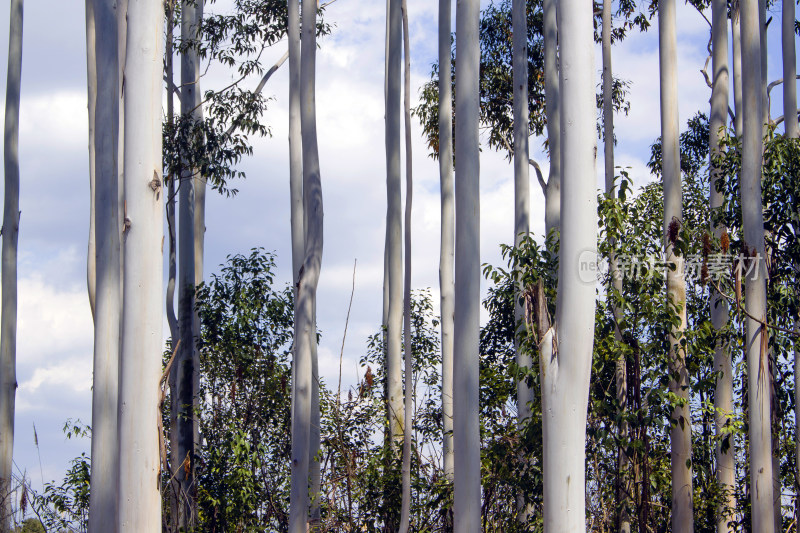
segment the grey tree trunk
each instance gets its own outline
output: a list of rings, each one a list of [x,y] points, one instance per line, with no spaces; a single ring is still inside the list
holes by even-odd
[[[758,11],[759,31],[758,35],[760,46],[760,53],[761,81],[760,86],[762,103],[763,129],[765,135],[770,121],[770,115],[768,90],[768,59],[767,54],[768,50],[767,43],[767,26],[766,13],[767,11],[766,0],[758,0]]]
[[[179,331],[177,319],[175,312],[174,299],[177,275],[176,228],[175,208],[176,202],[175,176],[171,175],[167,177],[166,217],[168,228],[168,271],[166,295],[166,313],[170,334],[171,341],[174,346],[179,340]],[[165,75],[167,86],[167,124],[174,127],[174,96],[173,92],[174,80],[174,19],[175,5],[174,0],[167,1],[166,32]],[[169,377],[171,396],[174,397],[177,393],[175,389],[175,373],[171,372]],[[171,424],[171,429],[175,430],[175,424]],[[175,440],[172,436],[171,441]]]
[[[761,171],[763,118],[760,67],[761,57],[759,41],[759,10],[757,0],[741,0],[741,13],[742,64],[752,66],[748,75],[743,76],[743,124],[742,163],[740,182],[744,244],[755,256],[752,260],[756,261],[755,275],[745,280],[745,304],[747,313],[745,346],[748,368],[750,480],[751,514],[753,530],[768,533],[774,532],[774,515],[770,410],[770,393],[767,350],[766,311],[766,276],[764,230],[761,197]]]
[[[162,250],[163,227],[161,106],[163,71],[163,35],[164,13],[162,3],[143,0],[129,0],[127,12],[127,40],[124,79],[125,130],[124,139],[125,210],[123,238],[124,258],[122,330],[119,401],[119,459],[118,526],[120,533],[158,531],[161,527],[161,500],[158,475],[160,468],[157,425],[159,388],[161,369],[163,305]]]
[[[90,494],[89,530],[93,532],[108,531],[118,513],[116,494],[118,490],[118,433],[117,422],[121,305],[120,235],[121,227],[118,202],[118,153],[119,97],[116,0],[94,0],[92,8],[96,41],[104,44],[95,48],[96,71],[95,136],[95,184],[94,191],[96,251],[96,302],[92,399],[91,481],[93,489]]]
[[[558,13],[559,5],[557,0],[543,0],[544,49],[545,73],[545,94],[548,142],[550,154],[550,168],[547,184],[544,191],[545,199],[545,227],[548,237],[553,230],[560,231],[561,209],[561,177],[562,173],[561,126],[561,108],[558,49]]]
[[[400,0],[390,0],[389,8],[387,72],[386,128],[387,198],[387,225],[386,256],[388,279],[388,303],[386,360],[387,392],[387,404],[391,445],[399,458],[402,446],[404,413],[403,398],[401,336],[402,326],[403,276],[402,255],[402,219],[400,145],[401,113],[402,17]]]
[[[87,252],[87,288],[91,314],[94,321],[96,294],[96,247],[95,224],[95,141],[95,112],[97,87],[96,62],[96,49],[94,0],[86,0],[85,5],[87,62],[88,135],[89,171],[90,199],[89,230]]]
[[[693,532],[693,504],[691,454],[691,417],[688,403],[689,391],[689,378],[685,360],[685,351],[681,343],[686,326],[686,301],[683,258],[678,256],[669,237],[670,232],[676,232],[682,224],[682,197],[679,148],[678,142],[679,134],[676,19],[674,0],[662,0],[659,4],[659,35],[661,127],[663,163],[665,259],[669,263],[674,263],[676,268],[667,272],[667,303],[676,307],[681,321],[669,334],[670,372],[677,377],[670,380],[670,391],[685,403],[674,407],[670,422],[671,463],[672,483],[672,530],[689,533]]]
[[[602,11],[602,32],[601,36],[603,68],[603,122],[605,181],[605,190],[607,195],[613,196],[615,189],[614,137],[613,80],[611,48],[611,29],[612,23],[611,0],[604,0]],[[629,508],[632,489],[629,477],[629,459],[625,451],[625,442],[628,436],[628,425],[624,418],[627,408],[627,363],[625,353],[621,352],[617,358],[615,369],[616,396],[620,409],[622,420],[618,428],[618,435],[621,443],[618,450],[618,475],[617,486],[618,526],[620,532],[629,533],[631,528]],[[622,295],[622,279],[619,272],[616,254],[612,250],[609,259],[611,286],[617,294]],[[618,324],[621,319],[621,310],[613,303],[612,310]],[[618,328],[614,328],[616,341],[621,345],[622,335]],[[615,244],[613,240],[609,243],[613,250]]]
[[[794,25],[795,25],[795,3],[791,0],[782,0],[782,47],[783,69],[783,100],[785,133],[787,137],[796,139],[800,134],[798,130],[797,105],[797,84],[796,77],[797,73]]]
[[[17,250],[19,223],[19,191],[20,183],[18,150],[21,79],[23,22],[23,0],[10,0],[10,19],[4,138],[4,171],[5,175],[4,206],[2,233],[2,310],[0,314],[0,514],[0,531],[11,531],[12,521],[11,490],[16,383],[17,286]]]
[[[514,225],[514,246],[519,246],[530,230],[530,201],[528,125],[529,120],[528,103],[527,21],[526,16],[527,2],[523,0],[514,0],[512,4],[513,91],[514,159],[514,196],[515,200]],[[516,364],[525,373],[532,365],[531,355],[522,346],[521,331],[518,327],[523,323],[524,308],[521,302],[521,294],[525,288],[518,284],[514,291],[515,307],[514,311],[516,332],[514,336]],[[521,432],[531,417],[531,403],[533,399],[533,392],[527,383],[527,379],[523,378],[517,382],[517,408],[518,412],[517,429]],[[525,505],[523,494],[519,493],[517,497],[517,518],[520,523],[526,523],[533,511],[532,506]]]
[[[404,290],[403,311],[405,380],[404,395],[404,420],[403,429],[401,514],[399,532],[406,533],[410,530],[411,481],[411,453],[414,405],[414,394],[411,312],[411,275],[412,271],[411,258],[411,224],[413,189],[413,174],[411,122],[411,88],[410,51],[408,13],[406,0],[401,0],[402,15],[404,69],[404,116],[406,189],[404,223]]]
[[[305,259],[298,277],[298,302],[299,314],[296,318],[300,334],[296,338],[297,348],[294,374],[292,414],[292,466],[289,527],[289,533],[305,533],[308,527],[309,499],[309,469],[312,414],[312,385],[313,377],[312,358],[315,330],[316,292],[320,273],[323,245],[323,208],[316,126],[315,93],[316,21],[317,3],[307,1],[302,3],[303,9],[302,17],[305,22],[302,27],[300,98],[303,158],[303,195],[306,226]]]
[[[458,118],[455,129],[456,178],[455,191],[456,217],[455,240],[454,385],[454,487],[454,532],[459,533],[476,533],[480,532],[481,496],[479,421],[479,341],[480,283],[479,110],[479,0],[458,0],[456,12],[456,114]]]
[[[454,471],[453,438],[453,344],[454,290],[454,199],[453,156],[452,82],[451,69],[451,0],[439,0],[439,63],[440,67],[439,82],[439,161],[441,196],[440,264],[439,269],[440,293],[442,372],[443,453],[444,472],[448,480],[452,483]],[[447,65],[446,69],[442,70],[442,65]]]
[[[178,215],[178,323],[181,342],[175,362],[176,382],[176,392],[172,406],[177,412],[176,441],[171,444],[175,454],[172,462],[173,474],[179,483],[177,526],[186,529],[194,527],[196,511],[195,485],[194,480],[197,447],[199,440],[199,428],[195,415],[199,383],[199,355],[196,349],[199,322],[195,318],[194,294],[197,278],[195,272],[195,184],[204,178],[193,168],[183,164],[180,177]],[[181,114],[184,119],[197,123],[202,121],[201,92],[199,87],[200,61],[196,45],[200,36],[203,7],[202,0],[183,0],[181,4],[181,40],[188,46],[181,56]]]
[[[714,158],[720,154],[719,143],[727,122],[729,77],[728,64],[727,2],[723,0],[713,0],[712,5],[712,96],[711,100],[709,150],[711,174],[709,199],[711,211],[721,208],[724,200],[723,194],[717,191],[717,183],[721,178],[721,172],[714,164]],[[714,360],[714,370],[718,372],[714,397],[716,434],[720,440],[734,412],[733,395],[733,372],[728,344],[720,340],[715,347]],[[727,533],[731,531],[728,523],[732,521],[736,507],[735,488],[735,455],[734,440],[729,439],[725,448],[721,440],[716,448],[716,460],[717,466],[716,479],[724,495],[717,510],[717,533]],[[724,328],[728,320],[729,309],[727,301],[716,290],[712,290],[710,312],[713,326],[718,331]],[[721,238],[726,229],[721,226],[712,225],[712,230],[717,239]]]
[[[554,326],[540,329],[540,371],[542,377],[544,508],[544,532],[585,532],[585,448],[587,411],[595,313],[595,280],[584,281],[579,270],[581,259],[587,253],[594,257],[597,249],[597,202],[595,190],[595,155],[596,147],[592,2],[588,0],[562,0],[559,6],[558,32],[561,36],[561,68],[559,78],[563,105],[560,122],[564,153],[570,156],[562,158],[561,225],[556,322]]]

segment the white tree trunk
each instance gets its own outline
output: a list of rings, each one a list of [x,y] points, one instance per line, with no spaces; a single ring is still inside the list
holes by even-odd
[[[671,227],[673,232],[682,225],[682,195],[678,138],[679,134],[676,19],[674,0],[662,0],[659,4],[659,40],[661,111],[661,127],[663,163],[665,259],[669,263],[675,263],[676,269],[667,271],[667,301],[678,308],[680,324],[673,327],[669,335],[670,372],[678,378],[670,380],[670,391],[687,402],[674,408],[670,422],[672,490],[672,530],[690,533],[693,529],[693,503],[691,457],[691,417],[688,404],[689,390],[689,378],[685,360],[685,350],[680,343],[686,327],[686,303],[683,258],[677,256],[668,237]]]
[[[121,227],[118,208],[118,156],[119,98],[116,0],[93,0],[93,11],[96,42],[106,43],[95,50],[96,67],[95,144],[95,176],[96,302],[92,407],[91,476],[93,490],[90,495],[89,530],[93,532],[107,531],[117,515],[118,445],[117,410],[118,400],[121,295],[120,262],[120,235]]]
[[[796,55],[794,25],[795,25],[795,3],[791,0],[782,0],[782,46],[783,68],[783,101],[785,132],[787,137],[796,139],[800,135],[798,131],[797,104]]]
[[[443,429],[443,459],[445,476],[452,483],[454,466],[453,443],[453,341],[454,291],[454,206],[453,151],[452,87],[451,64],[451,0],[439,0],[439,96],[439,161],[441,196],[441,220],[439,276],[440,286],[440,305],[442,340],[441,344],[442,358],[442,407]]]
[[[742,64],[750,65],[749,75],[743,76],[743,109],[744,135],[742,147],[742,167],[740,176],[743,234],[745,246],[756,254],[756,280],[749,276],[745,279],[745,303],[747,313],[757,319],[747,318],[745,346],[748,367],[750,480],[752,529],[765,533],[774,533],[774,522],[770,412],[770,396],[766,329],[759,321],[766,320],[766,280],[764,230],[761,197],[761,173],[763,112],[762,107],[760,65],[761,57],[759,41],[759,12],[757,0],[741,0],[741,13]]]
[[[709,150],[711,174],[709,199],[711,211],[719,209],[723,203],[724,197],[717,189],[717,181],[721,179],[720,170],[713,166],[714,158],[720,154],[719,143],[727,121],[729,76],[728,65],[727,4],[725,0],[713,0],[712,5],[712,96],[711,100]],[[726,426],[733,414],[733,376],[730,351],[728,344],[720,340],[715,347],[714,368],[718,373],[714,398],[716,435],[721,439]],[[734,440],[730,437],[727,449],[723,449],[722,442],[717,445],[716,452],[717,471],[716,479],[724,495],[717,510],[717,533],[727,533],[732,530],[727,524],[732,521],[736,507],[735,488],[735,455]],[[724,327],[728,320],[728,302],[713,289],[710,304],[710,312],[713,326],[718,331]],[[720,226],[711,226],[716,238],[720,239],[726,228]]]
[[[289,526],[289,533],[306,533],[308,526],[309,498],[309,469],[312,414],[312,382],[313,378],[312,357],[315,332],[316,291],[320,272],[323,244],[323,209],[316,126],[315,93],[316,19],[316,2],[305,1],[303,5],[303,21],[302,33],[300,97],[303,159],[303,193],[306,228],[305,258],[298,281],[298,306],[300,313],[295,318],[299,323],[297,327],[300,333],[296,340],[297,346],[294,374],[292,416],[292,467]]]
[[[11,0],[4,137],[4,169],[5,177],[4,208],[2,232],[2,310],[0,314],[0,531],[11,531],[11,489],[14,430],[15,396],[17,386],[16,377],[17,293],[17,250],[19,223],[19,168],[18,149],[23,27],[23,0]]]
[[[163,234],[162,189],[161,94],[163,74],[163,4],[150,0],[130,0],[128,5],[127,51],[124,73],[125,137],[125,189],[126,207],[123,239],[124,255],[123,300],[119,403],[120,478],[118,525],[120,533],[158,531],[161,527],[161,500],[159,488],[159,455],[157,425],[162,344],[162,240]]]
[[[561,115],[562,151],[570,156],[562,159],[561,207],[562,211],[556,325],[544,331],[540,359],[543,416],[544,530],[548,533],[585,531],[585,444],[587,411],[595,313],[595,280],[583,281],[579,270],[581,259],[587,252],[594,257],[597,247],[597,202],[595,188],[595,153],[596,147],[592,3],[588,0],[561,0],[558,20],[561,48],[560,90],[564,104]]]
[[[403,429],[401,514],[399,532],[406,533],[410,530],[411,484],[411,453],[415,389],[414,391],[411,316],[411,222],[413,189],[411,115],[411,78],[408,12],[406,0],[401,0],[402,14],[404,71],[404,114],[406,189],[404,221],[404,290],[403,311],[405,380],[404,393],[404,420]]]
[[[765,136],[767,131],[767,126],[770,120],[770,115],[768,91],[768,74],[767,39],[766,0],[758,0],[758,11],[759,31],[758,35],[760,46],[760,57],[761,77],[760,90],[761,92],[763,123],[762,131]]]
[[[387,250],[385,258],[388,264],[388,306],[386,359],[387,403],[391,444],[396,453],[400,453],[403,437],[404,406],[403,399],[401,333],[402,329],[403,274],[402,257],[402,224],[400,143],[401,113],[402,19],[400,0],[390,0],[389,9],[387,71],[386,128],[387,198]]]
[[[456,178],[455,193],[456,212],[454,350],[454,445],[455,459],[454,532],[459,533],[475,533],[480,532],[481,496],[479,421],[479,350],[480,272],[479,123],[479,0],[458,0],[456,14],[456,114],[458,118],[455,129]]]
[[[196,349],[195,339],[198,334],[194,305],[195,276],[195,184],[204,178],[196,174],[196,169],[182,165],[179,190],[178,221],[178,322],[181,341],[174,367],[176,374],[176,394],[172,406],[177,412],[177,441],[172,443],[174,454],[172,464],[173,474],[179,483],[177,524],[180,529],[193,527],[195,516],[194,477],[199,430],[195,416],[198,388],[199,359]],[[203,0],[184,1],[181,5],[181,40],[189,46],[181,55],[181,114],[184,120],[202,122],[201,93],[199,86],[200,62],[195,42],[200,38],[200,23],[202,19]]]
[[[731,22],[732,60],[734,103],[734,129],[736,136],[740,138],[743,134],[742,87],[742,62],[741,39],[741,16],[740,3],[736,2],[731,12]]]
[[[175,288],[177,280],[176,222],[175,213],[176,197],[175,182],[176,176],[172,175],[167,178],[166,216],[168,235],[168,270],[166,296],[166,312],[171,341],[174,346],[179,340],[179,331],[174,302]],[[165,75],[167,87],[167,124],[171,127],[175,126],[174,101],[174,94],[173,90],[174,80],[174,21],[175,5],[174,0],[168,0],[166,20],[167,25],[166,34],[165,69]],[[171,372],[169,377],[171,396],[175,396],[175,373]],[[171,429],[176,429],[175,424],[171,424]]]
[[[87,65],[88,129],[89,174],[90,196],[89,230],[87,252],[87,287],[90,309],[94,321],[95,313],[96,289],[96,247],[95,224],[95,141],[95,112],[97,87],[96,62],[96,49],[94,0],[86,0],[85,5],[86,35]]]
[[[530,229],[530,202],[528,124],[529,120],[528,103],[527,21],[526,16],[527,2],[523,0],[514,0],[512,6],[513,88],[514,166],[514,196],[515,200],[514,225],[514,244],[518,247],[524,238],[528,236]],[[520,301],[521,293],[524,287],[516,283],[514,290],[515,335],[514,339],[516,364],[521,369],[527,371],[532,365],[531,354],[522,347],[520,326],[523,322],[524,308]],[[521,432],[532,415],[530,405],[533,400],[533,391],[527,384],[527,380],[523,378],[517,382],[517,429]],[[517,518],[520,523],[526,523],[534,509],[525,505],[523,493],[517,494]]]
[[[562,174],[561,123],[561,107],[558,50],[558,14],[559,4],[557,0],[543,0],[544,49],[545,77],[545,93],[548,142],[550,154],[550,167],[548,179],[545,191],[545,227],[548,237],[551,231],[560,231],[561,209],[561,178]]]

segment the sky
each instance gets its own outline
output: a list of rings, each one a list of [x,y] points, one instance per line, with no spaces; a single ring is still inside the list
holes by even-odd
[[[88,439],[67,440],[61,430],[68,419],[91,423],[92,325],[86,288],[86,260],[89,194],[84,3],[76,1],[26,0],[25,11],[20,145],[21,179],[19,254],[19,322],[18,327],[15,462],[37,488],[51,479],[60,482],[71,459],[90,449]],[[317,117],[325,217],[323,262],[318,294],[318,326],[322,333],[319,355],[322,380],[335,384],[342,355],[343,385],[354,384],[363,372],[357,362],[365,354],[367,337],[379,329],[382,305],[384,222],[386,208],[383,103],[385,3],[378,0],[337,0],[325,9],[325,20],[333,25],[332,34],[321,41],[317,57]],[[273,135],[254,141],[254,154],[239,165],[248,178],[233,185],[240,191],[234,198],[208,194],[205,273],[215,272],[227,256],[260,247],[277,254],[279,288],[290,281],[290,249],[288,164],[288,66],[282,66],[263,89],[271,98],[264,118]],[[645,34],[635,33],[613,49],[614,74],[630,82],[630,115],[616,117],[616,165],[627,167],[636,185],[653,180],[646,169],[650,145],[659,134],[657,23]],[[438,311],[439,184],[438,163],[429,156],[418,121],[412,120],[414,186],[412,236],[412,288],[429,288]],[[481,156],[481,262],[502,265],[499,245],[513,240],[513,168],[503,156],[484,146]],[[709,24],[693,7],[678,2],[679,106],[681,125],[699,110],[708,112],[710,92],[701,74],[707,55]],[[418,89],[428,78],[437,54],[437,1],[408,0],[411,44],[412,106],[418,101]],[[781,77],[778,30],[780,5],[774,6],[769,45],[769,80]],[[531,196],[532,231],[543,234],[544,201],[532,175]],[[232,79],[228,72],[213,68],[200,83],[204,87],[222,87]],[[0,58],[7,55],[8,1],[0,21]],[[545,175],[549,167],[539,138],[530,146]],[[276,61],[287,49],[284,40],[265,53],[265,65]],[[356,263],[353,305],[343,351],[342,340]],[[225,11],[231,2],[220,0],[206,11]],[[598,187],[602,187],[602,142],[598,152]],[[601,54],[595,49],[596,81],[600,82]],[[774,109],[780,108],[780,86],[773,91]],[[5,79],[5,61],[1,62],[0,78]]]

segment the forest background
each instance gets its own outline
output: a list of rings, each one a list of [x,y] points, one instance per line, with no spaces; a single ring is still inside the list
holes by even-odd
[[[66,439],[62,429],[68,419],[90,423],[93,329],[86,291],[86,246],[89,208],[86,97],[86,57],[82,2],[73,1],[27,0],[20,133],[21,195],[18,360],[15,461],[37,490],[46,482],[62,479],[71,459],[89,450],[89,438]],[[338,0],[325,9],[325,21],[334,28],[319,44],[317,97],[320,155],[326,200],[325,249],[318,298],[320,376],[331,385],[338,379],[341,351],[343,391],[365,373],[358,363],[367,351],[367,338],[380,327],[386,178],[383,147],[385,3]],[[231,184],[239,193],[229,198],[208,194],[205,272],[217,272],[228,254],[244,253],[257,245],[277,254],[277,288],[290,281],[288,164],[288,68],[284,64],[269,81],[264,92],[271,97],[263,119],[272,136],[252,139],[254,154],[239,163],[247,178]],[[655,179],[647,167],[651,145],[659,135],[657,28],[644,33],[633,32],[613,48],[615,76],[630,82],[630,114],[615,117],[616,164],[627,168],[636,188]],[[429,288],[438,315],[439,166],[430,156],[417,119],[412,121],[415,184],[412,288]],[[499,244],[511,242],[513,229],[513,167],[503,155],[484,146],[481,155],[481,262],[503,266]],[[710,92],[700,71],[706,62],[709,25],[693,6],[677,4],[680,125],[699,111],[707,112]],[[412,106],[418,105],[418,88],[430,78],[430,68],[436,57],[437,5],[427,0],[408,0],[411,46]],[[531,186],[531,228],[538,239],[542,236],[544,202],[539,188]],[[205,86],[222,86],[231,79],[228,71],[211,68],[202,81]],[[547,176],[548,165],[540,138],[531,143],[532,155]],[[264,64],[275,62],[286,50],[285,40],[265,51]],[[344,348],[341,342],[357,259],[353,305]],[[769,54],[769,80],[780,78],[780,55]],[[769,50],[781,49],[776,23],[769,33]],[[5,54],[8,24],[0,24],[0,54]],[[206,12],[226,12],[230,2],[218,0]],[[773,116],[782,115],[780,97],[773,97]],[[601,58],[599,46],[595,54],[598,84]],[[603,188],[602,165],[598,165],[598,188]]]

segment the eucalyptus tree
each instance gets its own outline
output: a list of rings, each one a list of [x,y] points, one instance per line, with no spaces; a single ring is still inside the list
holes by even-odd
[[[176,414],[173,446],[172,473],[180,485],[176,500],[176,524],[178,528],[190,528],[194,522],[196,505],[194,480],[199,431],[195,414],[198,406],[199,370],[199,357],[196,347],[199,323],[195,315],[194,297],[195,285],[202,281],[202,276],[196,276],[195,267],[202,267],[202,250],[197,250],[202,240],[195,237],[198,204],[195,192],[196,186],[204,182],[202,177],[188,159],[180,170],[178,217],[178,322],[180,342],[175,363],[175,390],[172,396],[172,409]],[[180,102],[181,120],[193,124],[200,124],[203,120],[200,85],[200,67],[199,46],[203,9],[203,0],[183,0],[181,4],[181,83]],[[194,126],[195,135],[201,135],[202,129]]]
[[[479,118],[480,112],[479,70],[480,66],[479,29],[480,12],[478,0],[463,0],[456,5],[456,72],[455,111],[458,118],[455,127],[455,165],[456,169],[455,194],[456,225],[455,230],[455,291],[454,346],[454,532],[459,533],[476,533],[480,531],[481,497],[479,415],[479,368],[480,278]]]
[[[11,0],[10,5],[10,21],[5,116],[4,145],[4,208],[2,232],[2,280],[2,309],[0,313],[0,531],[11,531],[12,518],[11,507],[12,493],[11,489],[16,382],[17,287],[17,251],[19,224],[19,189],[20,185],[18,149],[22,54],[23,14],[23,0]]]
[[[323,245],[323,208],[316,124],[315,90],[316,38],[317,4],[306,0],[302,5],[302,18],[305,22],[301,29],[300,93],[303,169],[303,202],[306,225],[305,255],[303,264],[299,272],[297,285],[299,314],[294,319],[299,322],[294,372],[292,415],[291,486],[289,528],[289,533],[304,533],[308,529],[309,493],[309,471],[312,412],[312,356],[315,333],[316,294],[321,265]]]
[[[785,136],[792,139],[797,139],[800,135],[798,129],[796,68],[795,27],[795,0],[782,0],[782,46],[783,68],[783,104]],[[800,358],[795,350],[794,359],[794,389],[795,411],[795,427],[800,427]],[[800,439],[796,439],[795,448],[795,473],[796,479],[800,480]],[[795,324],[795,331],[800,333],[800,317]]]
[[[514,0],[512,7],[513,75],[514,165],[514,196],[515,200],[514,221],[514,243],[517,248],[528,235],[530,230],[529,150],[528,139],[528,76],[527,53],[527,2],[523,0]],[[532,359],[529,352],[522,346],[522,339],[515,336],[516,363],[520,370],[521,377],[517,383],[517,399],[518,427],[520,431],[531,417],[530,405],[533,401],[533,391],[524,375],[532,365]],[[524,309],[521,296],[523,287],[517,286],[515,290],[515,324],[523,324]],[[531,511],[520,494],[518,501],[518,518],[522,524],[526,522]]]
[[[733,371],[729,345],[720,334],[714,347],[714,369],[717,373],[714,399],[716,434],[719,441],[716,448],[716,479],[723,493],[717,512],[717,533],[725,533],[731,531],[730,525],[736,508],[735,483],[735,451],[732,438],[724,438],[734,414],[733,393]],[[718,183],[723,178],[721,170],[715,164],[715,160],[720,154],[720,138],[724,134],[727,120],[729,75],[728,60],[727,2],[723,0],[712,0],[712,90],[709,132],[709,155],[711,175],[709,182],[709,198],[712,215],[723,206],[724,198]],[[728,301],[714,287],[710,300],[710,313],[713,326],[718,333],[724,329],[729,317]],[[727,233],[725,227],[712,220],[711,228],[716,239],[722,239]]]
[[[118,178],[119,84],[117,4],[116,0],[92,0],[91,12],[93,20],[94,43],[107,43],[88,52],[95,62],[94,77],[96,85],[91,93],[96,99],[90,106],[94,112],[93,138],[94,172],[93,202],[94,208],[96,295],[94,323],[94,349],[92,411],[92,488],[90,501],[89,528],[93,532],[105,530],[113,523],[117,514],[118,460],[117,419],[119,370],[121,294],[120,234],[122,225],[119,210]]]
[[[96,88],[97,81],[96,68],[96,46],[94,8],[94,0],[86,0],[85,7],[87,64],[88,151],[89,155],[89,186],[90,190],[89,207],[89,228],[87,252],[87,288],[90,310],[94,320],[96,293],[96,257],[94,189],[95,185],[95,136],[94,132],[95,122]]]
[[[415,396],[412,344],[412,327],[411,276],[412,272],[411,257],[412,236],[411,231],[413,188],[413,170],[411,120],[411,89],[410,44],[407,0],[401,0],[403,40],[404,74],[404,96],[403,100],[404,112],[405,154],[406,188],[404,219],[404,289],[403,312],[404,368],[404,407],[403,440],[401,474],[402,480],[401,511],[399,532],[407,533],[410,528],[411,490],[411,454]]]
[[[781,25],[783,72],[783,100],[785,131],[786,136],[795,139],[799,137],[798,128],[797,97],[795,28],[795,0],[782,0],[782,21]]]
[[[731,6],[730,22],[731,28],[732,73],[734,104],[733,128],[736,136],[741,138],[743,133],[742,73],[741,6],[741,0],[736,0]]]
[[[127,47],[124,70],[125,88],[124,153],[125,203],[122,241],[124,264],[119,396],[119,479],[117,528],[122,533],[160,530],[161,526],[161,497],[158,483],[160,466],[157,426],[154,419],[158,412],[159,380],[161,374],[162,326],[162,247],[163,229],[161,104],[163,69],[163,4],[149,0],[129,0],[127,11]]]
[[[454,290],[454,201],[452,76],[440,75],[438,83],[438,138],[441,206],[440,257],[439,267],[441,343],[442,363],[442,393],[443,463],[446,478],[452,483],[454,474],[453,435],[453,342]],[[452,0],[439,0],[438,55],[440,65],[449,65],[451,61],[451,16]],[[451,68],[445,72],[451,73]]]
[[[386,250],[385,257],[388,286],[386,295],[388,302],[384,304],[388,311],[386,326],[387,331],[386,362],[387,390],[387,412],[389,423],[390,444],[395,454],[399,454],[403,436],[404,407],[403,400],[401,334],[402,328],[403,290],[402,235],[400,136],[402,42],[401,0],[389,0],[388,5],[386,75],[387,73],[385,130],[387,187]]]
[[[545,199],[545,231],[549,237],[551,231],[560,232],[560,224],[561,202],[560,198],[562,158],[561,143],[561,112],[560,85],[558,51],[558,26],[557,22],[559,5],[557,0],[543,0],[543,34],[544,56],[544,81],[548,147],[550,154],[550,165],[548,179],[542,186]]]
[[[604,162],[605,180],[605,192],[611,199],[615,196],[615,169],[614,148],[615,144],[613,86],[611,45],[612,23],[612,0],[603,0],[602,15],[601,37],[603,69],[602,73]],[[629,509],[631,502],[632,487],[629,478],[629,466],[630,460],[626,451],[626,443],[628,436],[628,424],[625,416],[627,409],[628,386],[627,379],[627,357],[624,350],[620,350],[615,364],[615,381],[616,395],[620,416],[617,430],[620,443],[618,453],[617,505],[619,530],[624,533],[629,533],[631,528]],[[620,302],[616,299],[621,296],[623,287],[616,255],[614,251],[616,243],[611,239],[608,246],[611,251],[608,258],[610,274],[611,310],[615,317],[615,321],[618,325],[621,319]],[[614,327],[614,336],[617,343],[623,341],[619,327]]]
[[[593,80],[592,3],[587,0],[563,0],[559,5],[558,29],[560,34],[560,59],[563,66],[559,74],[560,84],[562,151],[570,156],[562,159],[561,224],[556,321],[552,328],[548,323],[546,311],[540,311],[543,298],[539,298],[540,309],[538,313],[540,369],[542,382],[544,506],[544,528],[546,532],[567,531],[574,532],[585,531],[585,448],[587,413],[595,317],[595,279],[585,280],[579,270],[586,253],[593,255],[597,249],[597,199],[594,187],[596,138],[594,111],[596,106]]]
[[[686,296],[683,260],[676,249],[677,235],[683,222],[679,137],[676,18],[674,0],[663,0],[658,3],[661,127],[663,167],[662,173],[664,193],[664,242],[666,263],[671,265],[667,273],[667,303],[675,308],[678,318],[668,335],[670,368],[670,389],[675,398],[670,423],[672,491],[672,531],[693,532],[693,502],[691,456],[691,416],[688,402],[689,394],[689,380],[683,336],[686,326]]]
[[[760,68],[762,56],[759,41],[759,8],[757,0],[740,0],[742,64],[752,67],[743,77],[743,118],[742,166],[740,174],[741,206],[744,245],[755,274],[745,279],[745,321],[746,331],[744,347],[747,361],[748,375],[749,440],[751,517],[753,529],[768,533],[774,532],[773,471],[770,418],[770,386],[768,369],[768,333],[766,329],[766,273],[763,211],[761,191],[761,163],[763,147],[762,138],[763,118]]]

